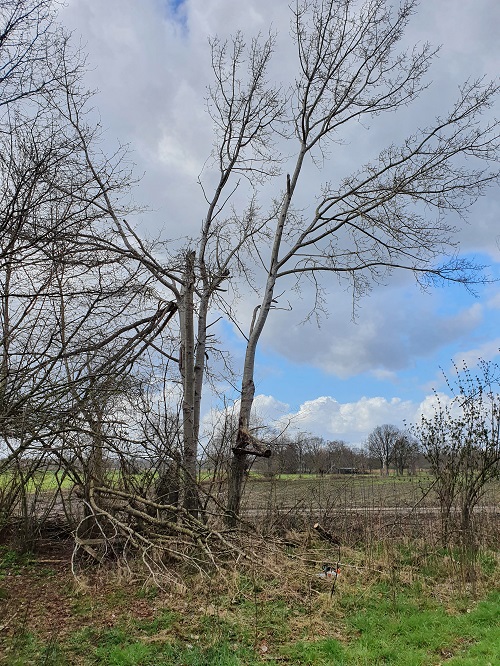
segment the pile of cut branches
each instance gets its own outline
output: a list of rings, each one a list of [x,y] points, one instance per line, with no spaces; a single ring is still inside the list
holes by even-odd
[[[108,486],[91,487],[88,501],[85,505],[85,515],[80,521],[75,531],[75,546],[73,554],[73,571],[84,556],[101,563],[110,558],[120,559],[127,562],[140,556],[150,575],[158,582],[167,579],[178,581],[180,565],[204,575],[223,570],[230,563],[250,563],[265,566],[271,559],[268,555],[273,546],[250,528],[241,524],[236,528],[226,528],[220,514],[199,511],[195,514],[186,510],[182,505],[161,503],[151,498]]]

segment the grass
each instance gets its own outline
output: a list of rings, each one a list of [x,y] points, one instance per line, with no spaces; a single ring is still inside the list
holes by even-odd
[[[186,589],[163,590],[151,584],[144,585],[115,568],[90,570],[76,585],[69,571],[69,553],[50,556],[22,555],[0,546],[0,664],[11,666],[229,666],[283,665],[314,666],[375,666],[383,664],[406,666],[495,666],[500,663],[500,553],[484,546],[474,563],[474,584],[469,580],[458,550],[443,549],[430,531],[423,540],[395,539],[343,540],[341,571],[334,596],[330,597],[331,582],[318,577],[322,564],[338,556],[313,532],[308,534],[292,533],[279,575],[270,575],[256,566],[240,565],[239,570],[228,568],[212,578],[186,577]],[[249,478],[246,491],[246,505],[266,507],[270,497],[279,506],[329,507],[333,516],[337,508],[413,506],[431,481],[428,477],[338,477]],[[382,515],[383,524],[369,534],[395,533],[393,516]],[[352,535],[355,518],[345,511],[345,527]],[[47,475],[36,480],[40,484],[58,484]],[[499,483],[491,487],[489,498],[499,497]],[[432,507],[436,501],[430,492],[423,502]],[[371,513],[366,521],[375,522]]]
[[[421,599],[412,599],[410,594],[399,593],[394,601],[386,590],[382,590],[380,597],[367,599],[367,607],[355,613],[346,621],[350,631],[358,635],[348,647],[346,656],[351,664],[371,663],[385,663],[413,666],[436,663],[439,656],[449,659],[454,655],[457,660],[466,657],[472,645],[476,651],[480,645],[483,658],[489,658],[492,664],[497,662],[500,657],[500,646],[498,642],[498,632],[500,593],[492,593],[472,610],[451,613],[439,605],[421,608]],[[487,662],[475,662],[479,665]]]
[[[499,622],[500,594],[494,592],[467,613],[453,614],[439,607],[423,610],[402,595],[395,605],[381,603],[378,597],[365,598],[366,606],[346,619],[345,639],[329,638],[290,640],[279,641],[277,636],[269,632],[264,622],[259,624],[259,632],[265,632],[267,638],[253,645],[246,625],[219,624],[218,631],[195,634],[175,638],[157,626],[127,627],[77,632],[62,642],[48,641],[44,643],[28,632],[17,636],[3,663],[11,666],[31,663],[60,665],[81,664],[109,666],[251,666],[261,663],[264,655],[268,664],[284,663],[302,665],[327,666],[334,664],[349,666],[387,664],[403,666],[421,666],[437,664],[446,659],[448,664],[467,666],[492,666],[500,661]]]
[[[72,489],[74,482],[60,471],[45,470],[32,473],[25,485],[25,488],[28,493],[55,491],[60,488],[64,490]],[[0,474],[0,490],[7,489],[13,483],[17,484],[19,482],[17,477],[15,477],[9,472],[4,472]]]
[[[320,516],[340,516],[345,517],[346,513],[356,512],[361,516],[370,512],[386,513],[392,510],[401,515],[409,512],[415,507],[424,518],[426,508],[433,507],[434,515],[438,514],[439,501],[432,487],[433,478],[425,474],[414,476],[394,476],[384,477],[373,475],[335,475],[322,477],[289,475],[265,479],[250,478],[247,482],[243,502],[243,511],[268,513],[270,517],[277,516],[276,509],[283,515],[288,511],[295,512],[297,508],[304,514]],[[500,501],[500,480],[489,484],[480,505],[497,506]]]
[[[26,566],[28,566],[34,562],[33,554],[27,553],[19,553],[2,544],[0,547],[0,580],[4,579],[7,576],[19,574]]]
[[[0,623],[4,632],[0,663],[11,666],[254,666],[258,664],[312,666],[375,666],[383,664],[406,666],[436,666],[444,662],[452,666],[493,666],[500,663],[500,555],[494,551],[482,551],[476,563],[476,593],[467,583],[459,584],[452,563],[454,554],[446,551],[430,551],[422,544],[408,542],[397,544],[379,543],[373,550],[344,548],[341,572],[334,596],[330,597],[331,582],[319,579],[320,562],[329,558],[328,546],[314,541],[286,559],[282,576],[270,576],[258,568],[223,572],[214,578],[189,577],[184,591],[165,591],[122,578],[110,570],[94,570],[76,586],[65,564],[55,559],[56,572],[32,557],[18,556],[4,547],[0,552],[1,585],[5,591],[6,616]]]
[[[247,507],[253,509],[265,509],[271,498],[276,505],[282,508],[289,508],[300,504],[308,508],[321,507],[340,509],[347,507],[351,509],[378,507],[411,507],[418,503],[421,507],[438,505],[437,499],[433,491],[426,493],[433,481],[432,477],[424,473],[414,476],[393,476],[383,477],[376,473],[364,475],[329,475],[321,476],[310,474],[284,474],[269,478],[261,474],[252,472],[246,484],[244,502]],[[27,483],[28,493],[56,491],[60,487],[63,491],[73,488],[73,481],[59,471],[37,471]],[[496,505],[500,500],[500,481],[490,483],[482,503]],[[10,473],[5,472],[0,475],[0,490],[7,489],[14,479]],[[109,480],[119,479],[119,472],[109,471]],[[202,472],[200,481],[209,481],[210,477],[207,472]]]

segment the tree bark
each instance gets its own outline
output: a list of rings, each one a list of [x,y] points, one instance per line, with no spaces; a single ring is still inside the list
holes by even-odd
[[[194,324],[194,294],[195,280],[194,271],[195,253],[190,251],[186,254],[185,267],[185,281],[178,304],[180,325],[181,344],[180,355],[180,369],[183,391],[182,407],[183,421],[183,445],[182,468],[184,495],[183,507],[193,515],[197,514],[199,506],[197,483],[197,455],[198,435],[196,427],[197,413],[196,406],[195,353]]]
[[[236,446],[238,453],[234,453],[231,462],[229,479],[227,513],[226,520],[229,526],[235,526],[240,510],[244,479],[248,456],[243,451],[246,446],[249,431],[251,411],[255,394],[254,375],[256,349],[272,305],[279,263],[278,263],[283,233],[294,191],[301,171],[305,155],[307,151],[304,143],[299,153],[292,179],[287,174],[287,183],[282,205],[277,222],[269,264],[268,275],[261,304],[255,310],[247,345],[244,364],[241,389],[240,408]]]

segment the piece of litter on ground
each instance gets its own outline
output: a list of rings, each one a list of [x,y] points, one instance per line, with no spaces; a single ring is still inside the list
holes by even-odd
[[[323,571],[320,573],[316,574],[318,578],[319,577],[329,579],[335,578],[339,576],[340,574],[340,568],[337,568],[326,565],[323,566]]]

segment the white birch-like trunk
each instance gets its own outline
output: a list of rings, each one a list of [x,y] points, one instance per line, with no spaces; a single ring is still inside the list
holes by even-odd
[[[303,163],[306,152],[305,145],[299,153],[292,179],[287,175],[287,186],[277,223],[269,264],[268,275],[261,304],[252,324],[246,350],[242,379],[240,401],[240,408],[238,424],[238,434],[229,472],[228,499],[226,521],[229,526],[235,526],[240,512],[244,484],[245,472],[248,456],[244,451],[246,444],[255,392],[254,378],[255,358],[258,343],[268,317],[273,301],[278,269],[278,262],[282,239],[290,205]]]

